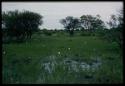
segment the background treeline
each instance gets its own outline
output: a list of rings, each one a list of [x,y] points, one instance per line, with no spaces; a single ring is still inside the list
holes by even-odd
[[[2,38],[4,43],[8,43],[13,41],[20,42],[25,41],[29,39],[31,39],[33,33],[37,32],[37,34],[41,34],[45,36],[71,36],[69,37],[78,36],[97,36],[106,40],[110,42],[115,42],[121,47],[122,47],[123,41],[123,10],[120,10],[117,15],[111,15],[110,21],[106,23],[108,24],[110,29],[107,28],[104,22],[104,21],[101,20],[101,16],[99,15],[94,16],[90,15],[83,15],[79,18],[76,18],[72,16],[68,16],[65,18],[60,20],[59,22],[63,25],[65,29],[58,30],[58,29],[53,30],[49,30],[46,28],[40,29],[39,26],[43,24],[43,19],[42,21],[43,16],[40,15],[40,14],[28,11],[19,12],[17,9],[16,11],[2,12],[2,30],[3,36]]]

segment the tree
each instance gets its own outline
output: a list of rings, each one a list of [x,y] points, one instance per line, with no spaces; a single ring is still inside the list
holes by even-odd
[[[110,21],[106,23],[111,27],[109,28],[116,28],[118,25],[118,21],[116,15],[111,15]]]
[[[16,40],[21,40],[27,38],[31,38],[32,33],[38,30],[38,26],[42,24],[42,16],[36,13],[27,11],[20,12],[17,10],[13,11],[5,12],[2,13],[2,21],[3,21],[5,25],[7,30],[8,36],[12,37],[10,38],[16,37]]]
[[[19,27],[24,28],[25,33],[26,31],[27,38],[31,38],[32,33],[38,31],[38,26],[42,24],[44,22],[40,19],[42,19],[42,16],[36,13],[31,12],[27,11],[25,11],[22,13],[21,14],[19,17],[19,22],[18,20],[19,24],[20,22]]]
[[[75,18],[71,16],[68,16],[64,19],[60,20],[60,23],[63,24],[65,29],[66,29],[69,33],[71,37],[74,33],[74,30],[78,28],[80,23],[79,24],[79,19]]]
[[[108,23],[110,26],[110,31],[111,32],[107,33],[106,34],[107,39],[110,39],[110,41],[115,42],[119,45],[120,48],[122,48],[123,44],[123,10],[121,10],[120,9],[119,14],[115,15],[111,15],[111,18],[109,22]],[[109,36],[110,36],[110,37],[109,38]]]
[[[103,21],[100,19],[100,15],[98,15],[95,17],[91,15],[82,15],[80,18],[81,25],[81,29],[87,29],[92,31],[96,29],[103,28],[105,26]]]
[[[17,17],[19,14],[19,12],[17,10],[13,12],[11,11],[7,12],[3,12],[2,15],[2,19],[3,23],[6,28],[7,35],[12,38],[14,36],[18,36],[20,34],[16,33],[18,34],[14,33],[17,31],[15,30]]]

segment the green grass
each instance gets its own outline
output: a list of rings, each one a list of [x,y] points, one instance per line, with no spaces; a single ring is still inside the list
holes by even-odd
[[[44,36],[40,34],[34,34],[31,40],[29,40],[26,42],[21,43],[17,43],[3,44],[3,50],[7,53],[3,54],[3,55],[2,61],[3,59],[3,68],[2,73],[3,83],[14,83],[29,84],[36,83],[34,84],[56,83],[60,83],[64,84],[66,83],[70,84],[77,83],[90,84],[97,83],[123,83],[123,67],[121,51],[116,43],[109,43],[94,36],[78,36],[70,37],[62,35],[63,36]],[[44,69],[45,68],[41,68],[41,62],[46,62],[44,61],[52,62],[52,60],[48,57],[51,56],[55,56],[55,60],[57,63],[61,63],[64,59],[68,58],[81,61],[84,61],[88,63],[94,61],[92,60],[97,58],[101,59],[101,66],[96,70],[94,72],[90,71],[81,71],[81,70],[78,72],[70,71],[70,74],[67,69],[63,70],[64,65],[57,65],[55,68],[55,72],[52,72],[52,74],[47,73]],[[30,57],[30,60],[28,60],[28,57]],[[67,49],[70,48],[70,50]],[[60,52],[60,54],[57,53]]]

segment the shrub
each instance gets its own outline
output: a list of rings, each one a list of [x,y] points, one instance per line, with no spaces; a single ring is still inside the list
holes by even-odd
[[[52,34],[52,32],[46,29],[43,29],[43,34],[45,34],[47,36],[51,36]]]

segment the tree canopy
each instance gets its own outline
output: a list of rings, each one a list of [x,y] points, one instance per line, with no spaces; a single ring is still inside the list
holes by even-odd
[[[104,22],[100,19],[100,15],[98,15],[95,17],[91,15],[82,15],[80,18],[81,25],[82,29],[87,29],[92,30],[102,28],[104,27]]]
[[[2,15],[2,20],[3,24],[5,24],[8,34],[8,36],[12,37],[16,37],[18,39],[31,38],[32,33],[38,30],[38,26],[42,24],[43,23],[42,19],[43,17],[37,13],[32,12],[28,11],[19,12],[18,10],[14,10],[16,11],[3,12]]]
[[[79,19],[75,18],[71,16],[68,16],[64,19],[60,20],[60,23],[64,25],[64,27],[68,32],[69,30],[70,35],[73,35],[74,34],[74,30],[78,28],[79,26]]]

